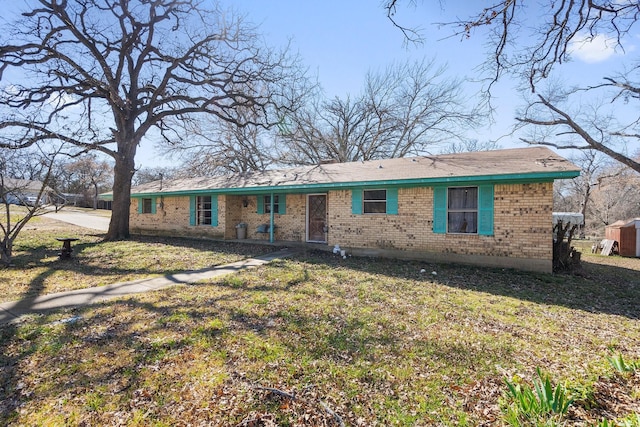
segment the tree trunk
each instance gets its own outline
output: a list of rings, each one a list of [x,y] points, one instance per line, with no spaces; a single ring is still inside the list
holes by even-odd
[[[12,241],[9,237],[5,237],[2,242],[0,250],[0,263],[5,266],[11,265],[12,259]]]
[[[113,194],[112,213],[108,231],[105,237],[105,241],[110,241],[127,239],[130,235],[129,228],[130,200],[132,178],[135,171],[135,144],[130,144],[134,146],[127,153],[127,150],[119,151],[117,156],[115,157]]]
[[[93,205],[93,210],[97,210],[98,202],[98,198],[99,194],[98,190],[98,186],[97,182],[93,181],[92,183],[94,188],[93,202],[92,207]]]
[[[556,237],[553,243],[553,272],[578,270],[581,267],[580,262],[580,253],[575,250],[571,245],[571,241],[573,237],[574,231],[578,228],[578,224],[571,224],[571,222],[564,224],[560,221],[552,227]]]

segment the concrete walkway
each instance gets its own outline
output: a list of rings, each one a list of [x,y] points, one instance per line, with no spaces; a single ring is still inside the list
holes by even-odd
[[[257,267],[268,263],[275,259],[279,259],[291,256],[296,251],[286,248],[281,250],[260,256],[229,264],[200,270],[186,272],[165,276],[120,283],[103,286],[45,295],[33,298],[0,304],[0,324],[5,324],[18,320],[22,315],[44,313],[52,310],[78,307],[119,297],[156,290],[179,284],[192,284],[200,281],[233,273],[248,268]]]
[[[80,226],[106,232],[108,229],[110,220],[110,216],[106,216],[85,210],[81,211],[69,209],[63,209],[57,212],[52,211],[43,215],[46,217]]]

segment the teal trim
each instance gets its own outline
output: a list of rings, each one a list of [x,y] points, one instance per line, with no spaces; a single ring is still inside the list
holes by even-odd
[[[271,192],[270,199],[270,224],[269,229],[270,243],[273,243],[275,239],[274,238],[274,219],[275,211],[274,213],[275,195]]]
[[[196,196],[191,196],[190,199],[190,225],[195,227],[196,223]]]
[[[386,190],[387,206],[386,213],[392,215],[398,215],[398,188],[390,188]]]
[[[150,214],[156,214],[156,197],[136,197],[138,205],[137,206],[137,210],[138,214],[143,214],[144,212],[143,207],[144,209],[144,200],[147,199],[151,199],[151,209]]]
[[[278,199],[278,214],[282,215],[286,213],[286,194],[270,193],[270,207],[269,211],[273,212],[276,196]],[[257,213],[262,214],[266,213],[265,205],[266,205],[266,195],[257,195]]]
[[[257,197],[257,214],[263,214],[265,213],[264,204],[264,195],[260,195],[258,196]]]
[[[482,185],[478,187],[478,235],[494,235],[494,185]]]
[[[280,194],[285,193],[323,192],[331,190],[342,189],[342,190],[389,187],[429,187],[447,185],[453,186],[458,185],[479,185],[483,183],[502,184],[515,184],[545,182],[551,182],[556,179],[571,179],[579,176],[579,171],[564,171],[560,172],[532,173],[474,176],[446,177],[369,181],[326,183],[255,187],[221,188],[216,188],[140,193],[131,194],[135,197],[168,195],[175,196],[187,196],[195,194],[209,194],[213,191],[219,194],[269,194],[275,190]]]
[[[278,208],[279,206],[278,212],[280,215],[284,215],[286,212],[286,195],[284,194],[279,194],[278,197]]]
[[[352,214],[357,215],[358,215],[362,214],[363,210],[363,204],[362,200],[363,196],[363,190],[361,189],[354,189],[351,191],[352,197]]]
[[[211,195],[211,216],[212,214],[211,222],[211,226],[214,227],[218,226],[218,196],[216,193],[215,195]]]
[[[447,187],[435,187],[433,190],[434,194],[433,201],[433,233],[446,233],[447,223]]]

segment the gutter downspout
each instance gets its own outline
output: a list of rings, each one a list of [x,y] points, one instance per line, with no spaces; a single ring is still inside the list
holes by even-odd
[[[270,233],[269,235],[270,237],[270,243],[274,243],[274,193],[271,193],[270,198],[270,225],[269,229]]]

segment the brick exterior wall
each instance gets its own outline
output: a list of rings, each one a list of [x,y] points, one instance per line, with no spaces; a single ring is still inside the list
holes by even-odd
[[[227,205],[229,208],[227,215],[232,221],[228,228],[228,232],[225,238],[235,238],[236,234],[235,225],[241,222],[247,223],[247,239],[269,239],[269,234],[259,233],[256,232],[257,227],[262,224],[269,224],[270,220],[270,213],[257,214],[257,197],[262,197],[253,195],[251,196],[226,196],[229,201]],[[275,234],[275,239],[278,240],[302,242],[306,240],[305,232],[306,210],[306,195],[302,194],[287,194],[285,198],[286,213],[282,215],[280,214],[274,214]],[[243,207],[243,200],[247,200],[247,207]]]
[[[218,226],[201,225],[195,226],[190,226],[190,198],[186,196],[174,197],[166,196],[156,198],[156,213],[138,213],[138,204],[142,199],[136,198],[132,199],[130,210],[130,228],[132,233],[183,236],[213,238],[225,238],[225,226],[226,200],[224,196],[218,196]]]
[[[353,251],[367,254],[366,250],[372,250],[370,254],[434,259],[444,261],[458,260],[467,263],[521,268],[539,271],[551,271],[552,253],[552,238],[553,182],[526,184],[500,184],[494,186],[494,236],[470,234],[433,234],[433,188],[427,187],[398,189],[398,215],[374,214],[355,215],[351,213],[351,190],[331,191],[327,193],[327,224],[329,228],[326,244],[331,247],[336,244]],[[218,227],[189,225],[189,197],[172,197],[156,198],[156,214],[138,214],[137,199],[132,200],[130,221],[132,232],[232,239],[236,238],[235,225],[241,222],[247,223],[247,238],[268,240],[270,235],[255,233],[258,224],[269,224],[270,214],[257,214],[257,196],[218,195]],[[306,242],[306,210],[307,196],[303,194],[286,194],[286,214],[274,214],[274,221],[276,225],[275,239],[281,241]],[[243,206],[245,200],[249,206]]]
[[[545,260],[552,261],[552,236],[553,184],[549,183],[496,185],[494,189],[494,236],[484,236],[473,234],[433,234],[433,189],[429,187],[398,189],[398,215],[351,215],[351,191],[336,191],[329,194],[331,209],[329,217],[329,245],[338,244],[342,247],[365,248],[375,248],[404,251],[437,252],[435,253]]]

